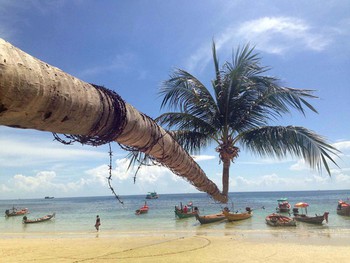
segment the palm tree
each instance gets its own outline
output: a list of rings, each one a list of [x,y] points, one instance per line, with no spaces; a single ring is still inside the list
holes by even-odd
[[[289,154],[296,157],[302,158],[313,168],[321,169],[322,164],[330,176],[330,171],[327,161],[336,164],[330,155],[338,151],[325,141],[326,140],[314,132],[303,127],[291,126],[270,126],[268,123],[295,109],[305,115],[305,107],[316,113],[315,108],[305,100],[316,98],[312,90],[288,88],[280,85],[278,79],[263,75],[270,69],[260,65],[261,57],[247,44],[235,52],[231,63],[225,62],[220,69],[216,51],[215,43],[213,43],[212,49],[215,72],[215,78],[211,84],[211,91],[195,77],[185,70],[176,69],[170,79],[164,82],[159,94],[164,96],[161,107],[168,106],[175,111],[164,113],[156,119],[159,123],[171,130],[174,137],[189,153],[198,153],[203,148],[209,146],[213,141],[217,145],[216,150],[223,165],[222,180],[222,194],[227,196],[229,188],[229,172],[231,163],[238,157],[241,148],[248,150],[261,156],[267,156],[281,158],[285,157]]]
[[[16,128],[31,129],[67,134],[85,144],[90,142],[94,145],[114,141],[127,147],[132,150],[138,150],[146,153],[163,165],[167,167],[202,191],[206,192],[218,201],[225,202],[226,198],[193,159],[173,138],[170,134],[148,117],[124,101],[118,94],[103,87],[84,82],[66,73],[61,70],[33,57],[0,38],[0,124]]]

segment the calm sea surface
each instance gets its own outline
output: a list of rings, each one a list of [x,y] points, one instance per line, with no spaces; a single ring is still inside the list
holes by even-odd
[[[172,232],[176,233],[185,232],[204,234],[218,233],[225,235],[235,234],[264,233],[275,234],[281,231],[287,231],[304,236],[314,234],[335,237],[339,234],[350,236],[350,217],[343,217],[336,214],[337,201],[341,199],[345,200],[350,197],[350,190],[340,190],[336,191],[302,191],[280,192],[260,192],[230,193],[230,201],[228,205],[231,211],[244,211],[246,207],[250,207],[255,211],[252,218],[237,222],[224,222],[202,225],[194,218],[182,219],[176,219],[173,208],[181,203],[184,205],[191,201],[197,206],[202,214],[218,213],[224,206],[215,202],[204,193],[188,194],[165,194],[154,200],[146,200],[150,210],[147,214],[135,215],[135,210],[144,204],[146,194],[141,196],[122,196],[125,205],[120,204],[113,196],[101,197],[91,197],[17,200],[0,200],[0,210],[3,216],[0,217],[0,237],[11,237],[11,235],[31,234],[36,235],[42,233],[80,235],[95,233],[94,226],[96,215],[100,215],[101,223],[100,234],[121,235],[142,235],[142,233]],[[329,223],[321,226],[307,224],[299,222],[297,227],[280,230],[265,224],[265,216],[275,211],[278,198],[287,197],[292,205],[298,202],[309,202],[308,215],[321,214],[325,211],[329,211]],[[5,210],[13,206],[20,208],[28,208],[30,213],[26,216],[30,219],[40,217],[55,212],[57,217],[53,220],[36,224],[22,225],[22,216],[6,218]]]

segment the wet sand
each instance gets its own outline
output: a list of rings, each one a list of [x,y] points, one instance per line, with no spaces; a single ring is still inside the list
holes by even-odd
[[[80,236],[65,234],[46,235],[41,233],[37,235],[19,235],[0,237],[0,257],[2,262],[169,262],[274,262],[349,262],[350,254],[349,239],[327,238],[307,237],[303,239],[297,238],[291,238],[287,235],[272,236],[248,237],[240,234],[227,236],[174,233],[145,233],[141,236],[124,234],[120,235],[111,235],[107,233],[91,233]]]

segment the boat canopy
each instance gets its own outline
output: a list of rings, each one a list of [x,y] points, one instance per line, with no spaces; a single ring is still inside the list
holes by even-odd
[[[304,202],[300,202],[298,203],[297,203],[293,206],[296,207],[301,208],[305,208],[309,206],[309,204]]]
[[[340,205],[343,207],[347,207],[350,206],[350,203],[348,203],[342,200],[339,200],[338,203]]]

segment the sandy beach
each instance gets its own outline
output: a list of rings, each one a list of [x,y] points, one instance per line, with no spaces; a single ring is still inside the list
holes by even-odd
[[[50,200],[22,200],[21,207],[29,207],[31,212],[27,217],[34,218],[48,207],[57,213],[54,219],[41,224],[22,224],[21,217],[0,218],[0,262],[143,262],[195,262],[253,262],[304,263],[315,262],[348,263],[350,256],[350,219],[336,214],[333,200],[344,194],[336,192],[311,192],[301,193],[310,196],[315,200],[311,214],[321,211],[332,211],[328,221],[319,226],[300,222],[296,227],[272,227],[266,224],[265,219],[266,214],[275,209],[276,201],[280,193],[237,194],[233,197],[241,205],[248,197],[253,206],[258,207],[261,201],[267,209],[256,209],[253,217],[243,221],[231,222],[226,221],[202,225],[195,218],[179,219],[175,217],[172,204],[178,203],[178,196],[169,195],[150,203],[151,210],[146,214],[139,216],[134,214],[140,203],[140,197],[132,196],[126,199],[127,208],[116,207],[114,199],[105,197],[81,198],[66,198]],[[216,204],[209,204],[205,195],[188,195],[183,199],[192,200],[208,214],[217,208]],[[99,232],[94,228],[97,204],[106,210],[99,213],[102,224]],[[0,203],[0,211],[10,207],[12,200]],[[294,196],[290,193],[292,201],[299,199],[300,193],[295,192]]]
[[[1,237],[0,242],[0,253],[2,262],[338,262],[349,262],[350,252],[348,238],[344,240],[326,238],[322,240],[314,237],[298,238],[289,238],[285,236],[253,238],[237,235],[224,236],[212,235],[200,235],[191,233],[185,234],[181,233],[177,234],[163,233],[149,233],[141,236],[133,235],[110,235],[106,233],[91,233],[82,237],[65,234],[45,237],[42,233],[38,235],[21,235],[10,237]]]

